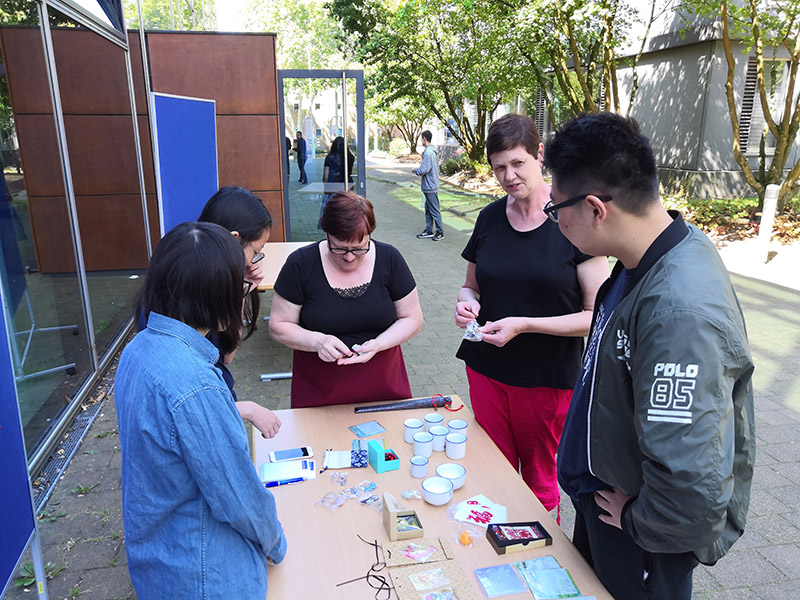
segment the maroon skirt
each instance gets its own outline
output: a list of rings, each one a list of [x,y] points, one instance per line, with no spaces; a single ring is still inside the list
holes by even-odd
[[[376,354],[371,360],[365,363],[349,365],[338,365],[334,362],[323,362],[315,352],[293,351],[293,370],[291,390],[291,408],[298,408],[401,399],[411,398],[411,390],[400,345]]]

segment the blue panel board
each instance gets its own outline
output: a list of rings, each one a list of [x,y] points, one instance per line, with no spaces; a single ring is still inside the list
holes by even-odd
[[[155,124],[155,152],[160,188],[162,235],[179,223],[196,220],[208,199],[216,192],[218,187],[215,101],[174,96],[152,93]]]
[[[0,473],[2,477],[0,499],[0,594],[4,590],[34,530],[35,526],[21,423],[12,362],[9,345],[5,311],[0,310]]]

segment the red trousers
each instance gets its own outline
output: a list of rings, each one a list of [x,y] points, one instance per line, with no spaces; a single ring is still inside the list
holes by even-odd
[[[550,511],[559,505],[560,496],[557,480],[555,456],[573,391],[545,387],[527,388],[503,384],[466,367],[472,408],[475,417],[514,468],[518,469],[526,483],[546,509]]]

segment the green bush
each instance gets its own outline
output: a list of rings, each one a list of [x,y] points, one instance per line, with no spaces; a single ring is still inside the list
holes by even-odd
[[[390,154],[396,157],[410,154],[409,144],[406,141],[400,138],[393,138],[389,144],[389,154]]]
[[[468,164],[465,153],[446,159],[440,166],[441,173],[448,176],[464,170],[468,168]]]
[[[469,167],[474,171],[476,175],[482,176],[486,176],[490,174],[491,168],[488,163],[484,160],[480,160],[478,161],[469,161]]]

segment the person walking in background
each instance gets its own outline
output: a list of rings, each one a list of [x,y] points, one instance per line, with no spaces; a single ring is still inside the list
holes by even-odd
[[[558,451],[558,481],[577,507],[573,542],[614,598],[689,600],[692,595],[692,573],[698,562],[713,566],[743,533],[749,504],[755,454],[752,378],[754,369],[741,310],[728,274],[712,242],[698,229],[685,223],[678,211],[666,211],[659,198],[656,163],[650,144],[634,120],[611,113],[595,113],[562,125],[548,144],[544,162],[553,175],[551,199],[544,210],[572,243],[586,253],[618,257],[610,278],[598,292],[589,340]]]
[[[444,238],[444,234],[438,196],[439,182],[439,170],[437,150],[432,144],[432,134],[428,129],[421,133],[422,142],[424,149],[421,163],[419,167],[413,169],[413,173],[422,177],[421,190],[425,199],[425,230],[416,236],[420,239],[431,239],[436,242]]]
[[[609,274],[605,256],[594,257],[581,253],[542,212],[551,192],[541,173],[542,144],[534,122],[528,117],[510,113],[493,122],[487,135],[487,158],[501,187],[509,194],[482,209],[462,257],[468,261],[465,283],[457,295],[456,324],[463,329],[477,321],[483,341],[464,340],[455,356],[465,361],[472,407],[477,420],[548,511],[559,507],[560,495],[557,482],[555,455],[580,363],[584,335],[588,332],[596,291]]]
[[[298,181],[306,185],[308,182],[307,176],[304,168],[307,158],[307,143],[301,131],[296,131],[296,138],[294,148],[295,151],[299,169],[299,177]]]
[[[286,150],[285,155],[286,159],[287,175],[287,180],[290,176],[290,154],[292,150],[292,142],[289,136],[285,137]]]

